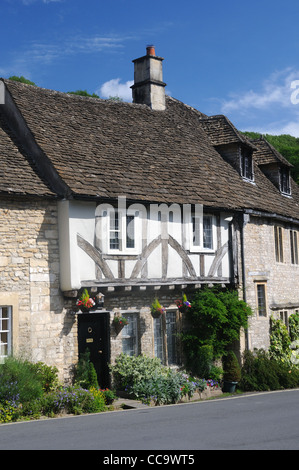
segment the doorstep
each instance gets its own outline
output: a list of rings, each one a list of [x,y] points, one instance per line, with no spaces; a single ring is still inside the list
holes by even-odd
[[[113,408],[116,410],[136,409],[145,409],[150,407],[150,405],[145,404],[140,401],[132,399],[122,398],[117,398],[113,403]]]
[[[128,398],[127,399],[128,394],[119,392],[120,395],[123,394],[123,398],[119,396],[113,403],[114,410],[133,409],[148,409],[149,407],[156,406],[152,402],[149,404],[145,404],[140,401]],[[201,392],[195,392],[193,396],[190,398],[186,396],[181,399],[179,403],[188,403],[194,401],[204,400],[222,395],[223,393],[221,388],[215,388],[211,389],[210,387]]]

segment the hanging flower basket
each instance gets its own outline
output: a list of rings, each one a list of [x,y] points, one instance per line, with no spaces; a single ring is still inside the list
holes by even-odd
[[[162,314],[166,312],[166,309],[159,303],[158,299],[155,299],[151,306],[151,313],[154,319],[155,318],[159,318]]]
[[[175,302],[178,308],[181,313],[185,313],[191,308],[191,304],[187,299],[186,295],[184,294],[183,294],[181,299],[176,300]]]
[[[76,306],[78,306],[82,312],[89,312],[92,308],[96,306],[96,303],[94,299],[90,297],[88,292],[87,289],[84,289],[81,296],[80,297],[77,301],[76,304]]]
[[[113,323],[115,330],[117,334],[121,331],[123,327],[129,323],[127,319],[127,318],[124,317],[119,315],[115,315],[113,319]]]

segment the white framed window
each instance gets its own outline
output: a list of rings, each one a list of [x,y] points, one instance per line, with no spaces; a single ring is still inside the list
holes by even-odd
[[[163,364],[168,365],[178,365],[180,361],[179,362],[179,357],[177,343],[178,324],[177,311],[175,310],[171,310],[163,314],[159,317],[153,319],[154,333],[154,355],[160,359]]]
[[[291,259],[291,263],[294,264],[298,264],[298,240],[297,231],[291,230],[290,231],[290,243]]]
[[[121,210],[110,208],[103,212],[103,217],[107,219],[106,225],[106,230],[103,231],[104,237],[106,231],[106,252],[110,254],[138,254],[141,250],[141,220],[138,210]]]
[[[130,356],[134,356],[138,355],[138,317],[137,313],[124,313],[123,316],[128,320],[128,324],[123,327],[122,332],[122,349],[123,353]]]
[[[274,226],[274,235],[275,247],[275,251],[276,261],[278,262],[282,262],[284,261],[283,244],[283,228],[280,226]]]
[[[208,214],[199,214],[191,213],[191,228],[190,232],[191,236],[190,245],[190,252],[197,252],[202,251],[207,252],[211,252],[215,251],[216,233],[216,223],[215,216]]]
[[[7,357],[11,354],[12,346],[12,306],[0,306],[0,363],[2,363],[5,359]]]
[[[257,281],[256,286],[256,294],[257,304],[258,316],[261,317],[266,317],[267,315],[267,307],[266,288],[266,283],[258,283]]]
[[[289,195],[291,194],[290,177],[290,173],[289,169],[285,167],[281,167],[279,170],[279,182],[280,190],[282,194]]]
[[[254,179],[253,170],[252,153],[250,150],[246,149],[243,148],[241,151],[241,155],[240,159],[241,159],[240,165],[241,169],[241,174],[244,179],[252,182]]]

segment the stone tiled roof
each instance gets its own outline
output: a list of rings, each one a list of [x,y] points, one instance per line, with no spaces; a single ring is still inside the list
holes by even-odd
[[[6,124],[0,114],[0,171],[1,175],[0,180],[0,193],[5,193],[38,196],[53,196],[55,195],[47,186],[38,175],[38,169],[34,168],[22,147],[19,148],[14,138],[11,134]]]
[[[289,162],[262,136],[258,139],[252,140],[252,143],[258,148],[254,153],[254,157],[259,165],[265,165],[274,163],[278,163],[288,167],[294,166]]]
[[[168,96],[165,111],[153,111],[147,106],[71,95],[4,80],[6,86],[15,104],[20,111],[42,156],[54,169],[59,180],[63,182],[67,194],[58,195],[77,198],[116,198],[121,194],[132,200],[154,202],[201,203],[209,207],[241,210],[245,208],[277,213],[299,219],[299,187],[292,181],[292,198],[283,197],[255,164],[255,184],[245,182],[229,163],[225,162],[215,148],[221,141],[219,135],[212,143],[202,123],[208,121],[207,117],[198,111]],[[27,176],[33,181],[39,173],[39,158],[34,159],[34,166],[30,165],[30,155],[21,155],[27,161]],[[13,188],[15,187],[14,174],[7,160],[0,158]],[[44,184],[47,176],[43,171],[40,192],[46,194],[52,186]],[[248,139],[243,138],[233,126],[228,124],[232,136],[237,131],[236,140],[248,144]],[[12,151],[17,151],[11,139]],[[1,185],[0,190],[6,191]]]
[[[226,116],[222,115],[209,116],[211,117],[206,116],[201,119],[200,123],[202,127],[207,134],[213,146],[221,146],[234,143],[243,144],[251,148],[255,148],[254,144],[245,136],[239,132],[236,128]]]

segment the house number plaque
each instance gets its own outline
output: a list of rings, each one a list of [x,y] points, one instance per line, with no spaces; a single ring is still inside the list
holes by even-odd
[[[86,341],[86,343],[93,343],[93,338],[87,338]]]

